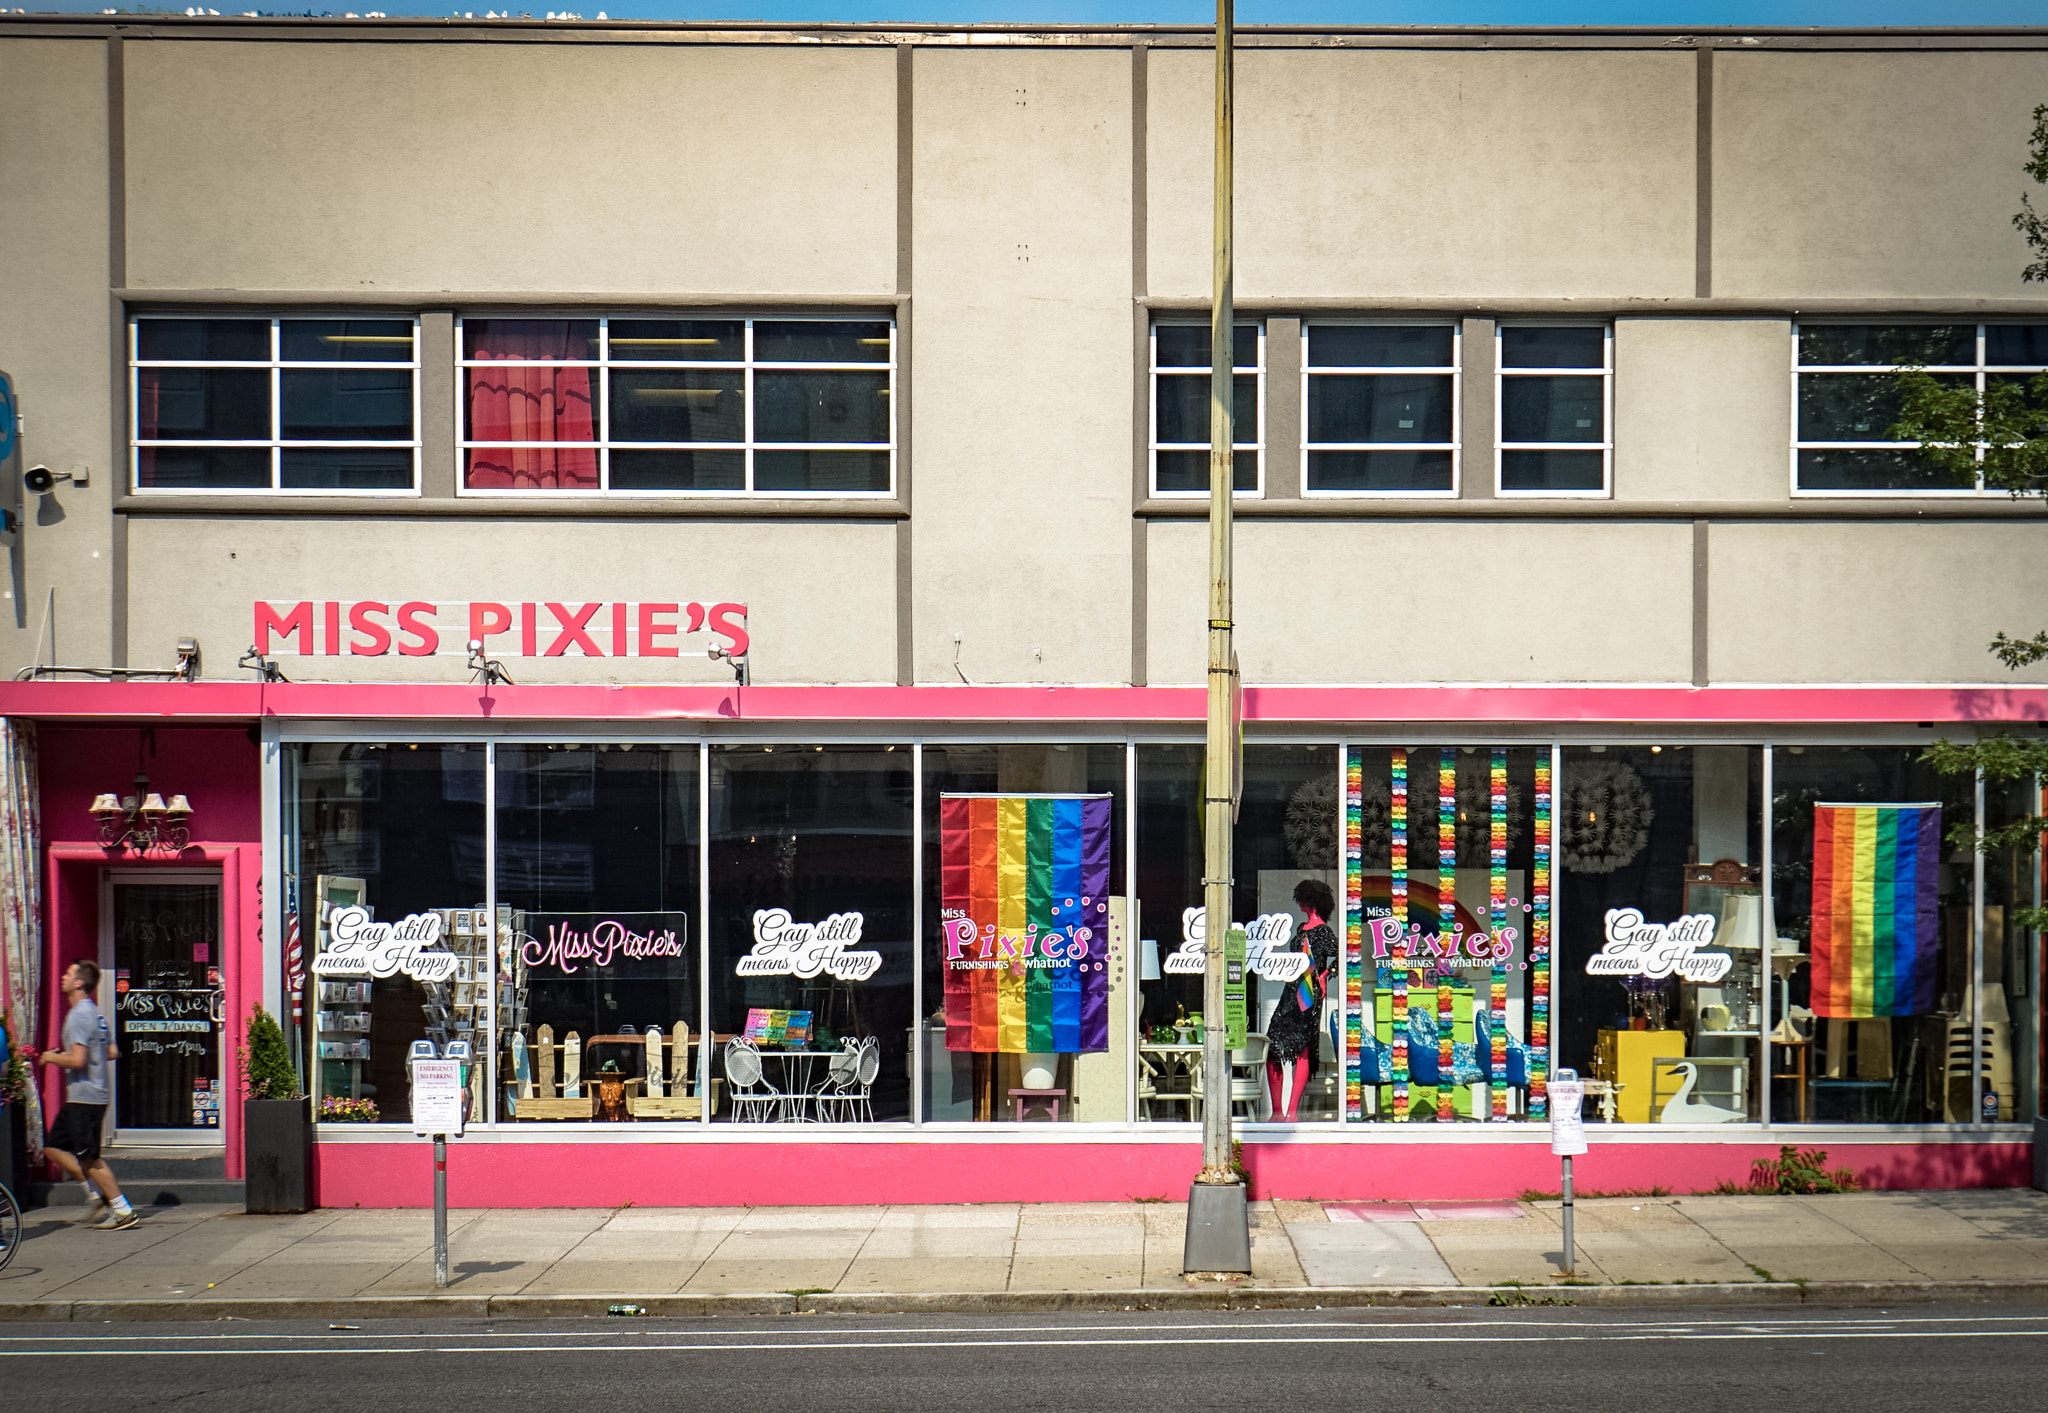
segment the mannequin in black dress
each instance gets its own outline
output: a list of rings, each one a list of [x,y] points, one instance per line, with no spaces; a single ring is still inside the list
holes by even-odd
[[[1316,1058],[1319,1042],[1319,1020],[1328,979],[1337,958],[1336,938],[1327,921],[1335,909],[1331,888],[1316,879],[1305,879],[1294,888],[1294,900],[1306,918],[1296,946],[1310,956],[1309,968],[1300,980],[1285,987],[1268,1025],[1268,1080],[1274,1118],[1286,1121],[1296,1121],[1298,1107]]]

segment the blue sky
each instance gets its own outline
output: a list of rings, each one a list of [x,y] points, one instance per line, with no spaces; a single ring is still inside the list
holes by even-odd
[[[1238,0],[1240,24],[1392,25],[1455,25],[1854,26],[2048,25],[2048,0],[1393,0],[1363,4],[1353,0]],[[543,15],[552,7],[572,8],[593,19],[601,10],[613,18],[666,19],[754,19],[784,22],[880,21],[1200,24],[1213,20],[1213,5],[1196,0],[541,0],[513,5],[510,12]],[[503,9],[504,0],[463,0],[461,6],[382,0],[210,0],[223,14],[251,8],[283,12],[381,9],[391,15],[444,16],[455,10]],[[79,3],[18,1],[26,9],[96,12],[111,3],[133,5],[138,0],[83,0]],[[155,0],[159,8],[182,9],[182,0]]]

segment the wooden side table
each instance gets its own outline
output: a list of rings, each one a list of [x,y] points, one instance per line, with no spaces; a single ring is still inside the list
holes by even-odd
[[[1040,1104],[1048,1106],[1051,1120],[1058,1123],[1061,1104],[1067,1092],[1064,1088],[1040,1089],[1014,1088],[1007,1091],[1013,1102],[1015,1121],[1022,1122],[1029,1107]]]
[[[1808,1122],[1809,1098],[1808,1080],[1809,1076],[1808,1058],[1811,1046],[1807,1041],[1792,1043],[1772,1041],[1773,1062],[1770,1074],[1771,1080],[1793,1080],[1797,1101],[1798,1122]]]

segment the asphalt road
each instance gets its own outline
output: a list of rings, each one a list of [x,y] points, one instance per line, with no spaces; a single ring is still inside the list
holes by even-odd
[[[685,1408],[740,1413],[857,1413],[901,1409],[1102,1410],[1106,1413],[1368,1409],[1535,1413],[1539,1410],[1854,1410],[1983,1409],[2011,1413],[2042,1407],[2048,1380],[2048,1307],[1979,1304],[1765,1315],[1704,1309],[1679,1320],[1639,1312],[1488,1308],[982,1317],[846,1317],[815,1315],[725,1320],[367,1322],[355,1329],[323,1322],[0,1326],[0,1410],[177,1409],[200,1413],[259,1408],[270,1413],[393,1413],[397,1410],[584,1413]]]

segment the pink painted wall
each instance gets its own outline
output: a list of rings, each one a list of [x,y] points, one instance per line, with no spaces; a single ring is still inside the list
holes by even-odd
[[[1140,1197],[1183,1199],[1199,1163],[1199,1144],[723,1144],[715,1142],[646,1145],[496,1144],[453,1140],[449,1146],[449,1202],[456,1207],[839,1205],[1021,1201],[1122,1201]],[[1254,1196],[1333,1200],[1496,1199],[1558,1188],[1558,1163],[1545,1144],[1246,1144]],[[2027,1185],[2031,1158],[2026,1144],[1841,1145],[1830,1152],[1830,1165],[1854,1168],[1872,1188],[1905,1189]],[[1722,1181],[1744,1182],[1755,1159],[1777,1157],[1777,1145],[1636,1144],[1596,1145],[1574,1164],[1580,1190],[1663,1187],[1685,1195]],[[422,1138],[374,1144],[320,1144],[316,1149],[318,1201],[326,1207],[424,1207],[432,1202],[431,1144]]]
[[[71,961],[99,956],[99,879],[105,868],[212,867],[223,873],[222,972],[228,1025],[222,1040],[226,1096],[240,1095],[240,1077],[236,1053],[248,1009],[260,993],[262,970],[260,911],[261,808],[258,748],[246,727],[194,728],[70,727],[44,724],[39,732],[41,811],[45,837],[44,1044],[56,1045],[64,1010],[59,980]],[[154,790],[186,794],[194,807],[193,828],[199,839],[179,856],[119,854],[99,847],[88,807],[98,792],[129,793],[139,753]],[[230,1177],[242,1174],[239,1104],[224,1100],[223,1128]],[[43,1100],[51,1114],[61,1099],[61,1074],[52,1067],[43,1076]]]

